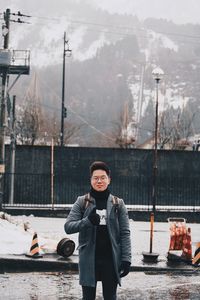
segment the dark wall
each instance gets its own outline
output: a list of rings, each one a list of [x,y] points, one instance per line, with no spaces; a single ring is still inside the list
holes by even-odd
[[[86,193],[90,187],[89,180],[89,165],[95,160],[102,160],[108,163],[111,169],[112,184],[110,188],[112,192],[120,197],[124,198],[127,204],[146,205],[151,204],[152,178],[152,166],[153,150],[129,149],[94,148],[54,147],[54,199],[55,203],[73,203],[78,195]],[[189,151],[172,151],[160,150],[158,153],[158,188],[157,205],[200,205],[200,153]],[[51,203],[51,179],[50,175],[51,163],[51,147],[47,146],[16,146],[16,152],[15,185],[15,203]],[[9,146],[6,150],[5,202],[8,202],[10,171],[10,167]]]

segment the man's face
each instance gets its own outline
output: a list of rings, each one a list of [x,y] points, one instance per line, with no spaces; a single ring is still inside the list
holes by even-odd
[[[93,171],[91,179],[91,185],[95,191],[100,191],[98,192],[106,190],[108,186],[110,183],[110,178],[104,170],[97,170]]]

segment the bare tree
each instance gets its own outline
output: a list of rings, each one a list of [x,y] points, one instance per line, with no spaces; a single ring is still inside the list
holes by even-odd
[[[21,114],[16,122],[15,133],[16,131],[16,139],[20,144],[33,145],[37,139],[39,135],[39,116],[37,112],[33,109],[28,109],[28,106]]]
[[[51,118],[48,116],[44,117],[44,120],[43,125],[41,129],[40,136],[40,144],[50,144],[53,137],[54,143],[56,145],[60,145],[60,121],[58,117],[54,114]],[[83,124],[74,124],[68,121],[65,121],[64,134],[64,145],[66,145],[72,142],[73,142],[74,136],[75,138],[78,134],[79,130],[82,128]]]
[[[115,140],[115,144],[116,144],[121,148],[130,148],[134,146],[135,142],[135,124],[131,119],[128,107],[128,103],[126,102],[124,106],[124,110],[121,113],[118,121],[114,123],[114,131],[113,135]]]
[[[173,123],[174,125],[174,119],[173,121],[172,114],[168,111],[166,111],[162,113],[160,120],[158,131],[158,142],[160,146],[161,149],[163,149],[168,145],[170,144],[174,133],[174,128]]]
[[[72,142],[73,139],[78,133],[83,126],[83,124],[73,124],[69,122],[66,122],[65,125],[64,142],[65,146],[66,145]]]
[[[161,148],[163,149],[167,146],[171,149],[183,150],[190,144],[188,140],[189,136],[193,135],[193,130],[192,126],[195,115],[195,113],[191,114],[185,109],[181,111],[179,110],[178,112],[166,111],[162,114],[159,126],[159,143]]]

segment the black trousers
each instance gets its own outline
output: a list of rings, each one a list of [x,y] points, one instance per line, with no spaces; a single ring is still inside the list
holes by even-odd
[[[103,297],[104,300],[116,300],[117,298],[116,294],[117,290],[117,281],[116,274],[114,268],[113,261],[112,263],[112,258],[108,259],[100,259],[96,260],[95,269],[96,283],[95,287],[82,286],[83,300],[95,300],[96,296],[96,289],[97,281],[101,281],[102,283]]]

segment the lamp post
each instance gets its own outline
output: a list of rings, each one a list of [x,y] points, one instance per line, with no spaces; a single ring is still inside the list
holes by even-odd
[[[158,93],[159,83],[162,78],[164,74],[163,70],[159,68],[155,68],[152,72],[152,75],[155,80],[156,84],[156,97],[155,116],[155,122],[154,141],[154,148],[153,167],[153,173],[152,192],[152,200],[153,212],[154,214],[156,209],[157,191],[157,159],[158,161],[157,154],[158,136]]]
[[[67,108],[65,106],[65,58],[67,53],[67,56],[71,56],[72,49],[71,51],[69,48],[69,42],[70,41],[66,40],[66,32],[64,32],[64,41],[63,58],[63,65],[62,82],[62,95],[61,112],[61,123],[60,140],[61,146],[63,146],[64,140],[64,120],[67,116]],[[66,50],[66,46],[67,44],[67,48]]]
[[[154,147],[153,168],[152,192],[152,201],[153,211],[151,212],[150,221],[150,248],[149,252],[143,252],[143,260],[146,262],[157,262],[157,257],[158,259],[159,254],[152,251],[153,246],[154,218],[154,214],[156,209],[157,191],[157,150],[158,130],[158,91],[159,83],[162,78],[164,74],[163,70],[159,68],[157,68],[152,71],[153,78],[155,79],[156,85],[156,96],[155,117],[155,126],[154,141],[155,146]]]

